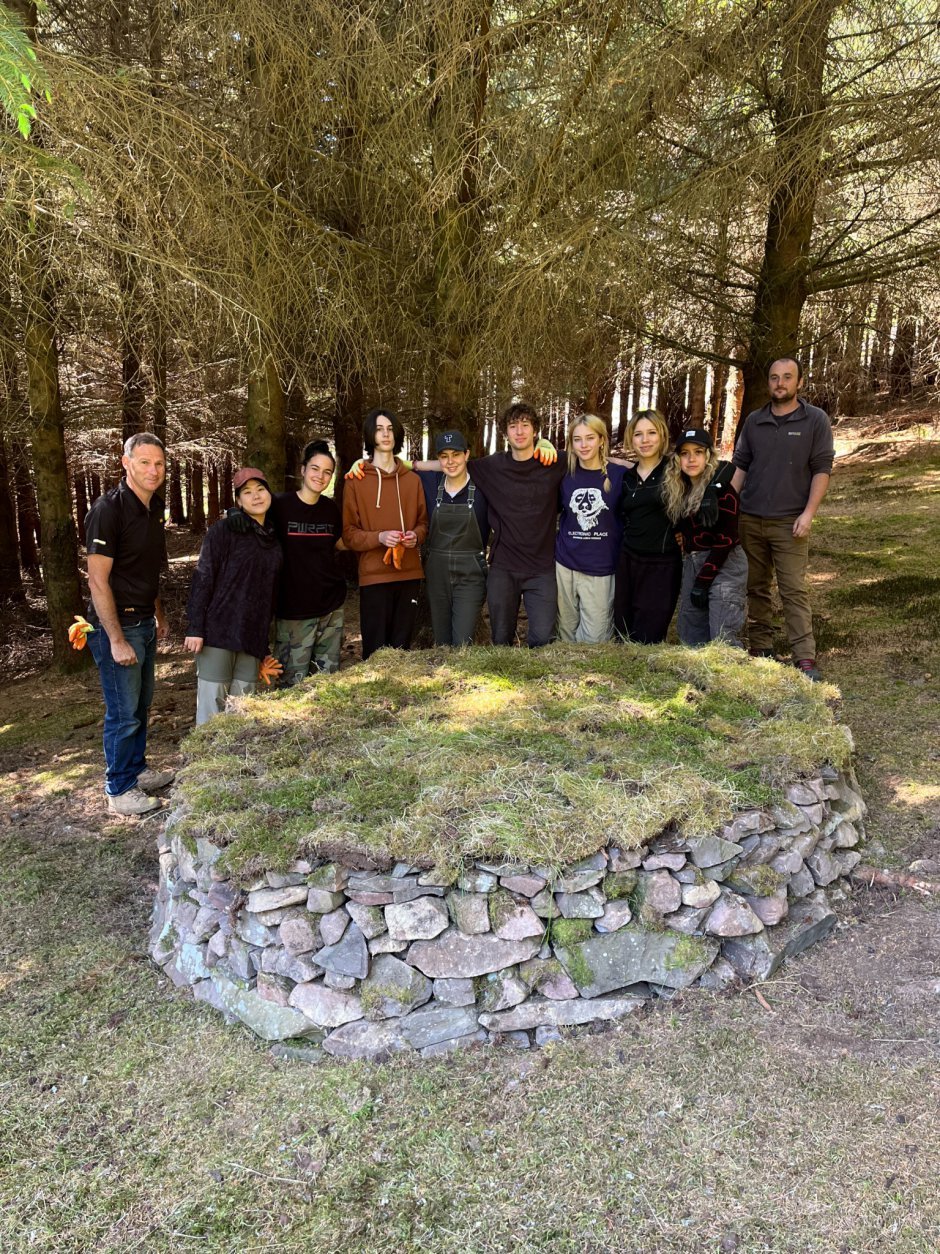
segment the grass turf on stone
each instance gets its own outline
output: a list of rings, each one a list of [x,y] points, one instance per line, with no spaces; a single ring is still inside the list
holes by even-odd
[[[734,809],[768,802],[780,784],[827,761],[841,766],[849,756],[849,739],[826,705],[834,690],[810,684],[794,671],[717,644],[698,650],[611,645],[602,647],[555,646],[534,652],[504,648],[376,654],[368,663],[267,697],[242,699],[235,712],[195,730],[183,747],[189,759],[178,780],[188,811],[181,830],[187,835],[203,834],[226,847],[225,864],[235,875],[282,867],[301,853],[452,867],[473,856],[555,866],[578,859],[611,842],[633,848],[670,825],[683,836],[704,836]]]

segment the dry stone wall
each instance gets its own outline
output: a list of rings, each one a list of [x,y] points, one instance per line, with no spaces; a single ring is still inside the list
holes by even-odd
[[[269,1041],[301,1038],[332,1055],[380,1060],[406,1050],[428,1056],[507,1037],[520,1046],[544,1043],[577,1026],[606,1024],[640,1009],[651,999],[697,984],[712,988],[769,977],[784,960],[829,934],[836,922],[826,891],[859,862],[865,809],[854,774],[825,767],[813,778],[791,783],[779,805],[736,813],[721,830],[700,840],[682,840],[666,832],[637,850],[609,847],[555,874],[549,868],[474,861],[453,882],[429,870],[400,863],[387,872],[351,870],[337,864],[302,859],[242,887],[220,871],[221,848],[201,837],[192,849],[175,830],[180,815],[170,819],[160,843],[160,880],[150,940],[151,955],[171,980]]]

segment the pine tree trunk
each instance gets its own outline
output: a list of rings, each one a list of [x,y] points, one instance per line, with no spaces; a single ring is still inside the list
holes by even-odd
[[[58,348],[56,341],[52,299],[46,288],[40,264],[34,268],[33,287],[26,295],[25,355],[27,364],[32,434],[33,471],[42,533],[42,564],[48,618],[53,638],[53,661],[65,669],[76,669],[84,663],[83,655],[70,649],[66,631],[83,604],[78,573],[78,555],[64,438],[64,426],[60,395]]]
[[[747,361],[744,365],[744,414],[766,403],[768,366],[782,354],[798,354],[800,342],[799,323],[807,295],[807,272],[825,140],[823,90],[829,28],[837,5],[836,0],[792,0],[792,4],[801,3],[799,36],[783,41],[773,108],[776,135],[774,167],[781,176],[770,197],[762,263],[756,288]]]
[[[185,526],[186,520],[182,489],[181,468],[179,459],[173,458],[168,461],[167,484],[167,496],[170,522],[177,526]]]
[[[20,389],[12,318],[8,299],[0,301],[0,599],[22,603],[25,597],[20,567],[20,557],[16,523],[16,511],[13,493],[14,479],[12,464],[13,459],[9,454],[9,433],[23,425],[25,406]],[[9,298],[9,291],[3,294]]]
[[[34,489],[30,473],[28,452],[23,440],[15,440],[13,454],[16,511],[19,545],[20,563],[23,570],[33,575],[38,575],[40,568],[39,554],[40,528]]]
[[[265,473],[272,492],[283,491],[285,472],[285,396],[274,359],[269,355],[255,354],[248,379],[246,465],[256,466]]]
[[[707,373],[705,366],[699,365],[691,369],[690,376],[689,401],[687,413],[689,424],[701,428],[705,428],[705,412]]]
[[[356,371],[337,374],[333,425],[334,441],[337,458],[337,475],[334,491],[334,499],[341,509],[344,484],[343,476],[353,463],[363,456],[362,425],[364,414],[364,391],[362,378]]]
[[[86,540],[85,525],[85,519],[89,507],[86,478],[83,471],[78,471],[73,474],[73,484],[75,500],[75,515],[79,545],[84,549]]]
[[[207,473],[208,504],[206,524],[211,525],[221,517],[219,486],[219,468],[217,463],[213,462],[209,467]]]

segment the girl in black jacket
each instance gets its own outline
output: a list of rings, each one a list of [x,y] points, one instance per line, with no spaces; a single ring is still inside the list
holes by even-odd
[[[189,595],[185,649],[196,655],[197,691],[197,725],[224,711],[226,697],[256,692],[260,662],[268,656],[269,631],[278,572],[282,563],[282,553],[266,515],[273,499],[263,473],[252,466],[238,470],[232,481],[236,504],[251,523],[246,533],[238,534],[221,519],[207,531]]]

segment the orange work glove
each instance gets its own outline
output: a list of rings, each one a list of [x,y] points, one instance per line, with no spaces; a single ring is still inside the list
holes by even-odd
[[[357,459],[350,468],[344,477],[346,480],[355,479],[363,479],[365,475],[364,467],[365,463],[365,459]]]
[[[71,645],[75,650],[81,650],[87,645],[87,635],[95,630],[91,623],[87,621],[84,617],[76,614],[74,623],[68,629],[68,638]]]
[[[405,545],[400,543],[387,548],[383,557],[384,565],[394,565],[395,570],[401,570],[405,553]]]
[[[259,679],[269,686],[274,678],[278,678],[283,672],[283,665],[275,658],[271,655],[267,655],[259,667]]]
[[[544,465],[553,465],[557,460],[557,451],[554,445],[546,439],[542,438],[536,444],[533,457]]]

